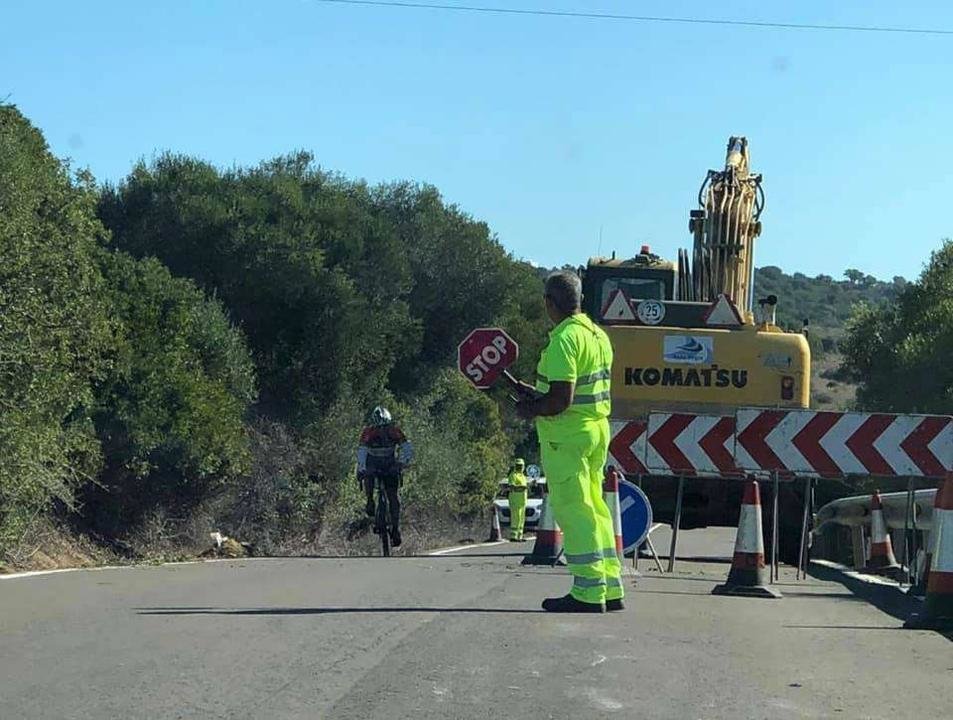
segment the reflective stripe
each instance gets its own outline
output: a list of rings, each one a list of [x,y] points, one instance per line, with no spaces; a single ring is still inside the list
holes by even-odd
[[[611,373],[610,369],[603,369],[585,376],[580,377],[576,379],[576,385],[587,385],[599,380],[607,380],[611,378]]]
[[[587,578],[578,576],[574,576],[573,583],[575,587],[586,588],[602,587],[606,584],[604,579],[600,578]]]
[[[595,562],[604,559],[618,559],[616,549],[614,548],[608,548],[598,551],[576,555],[566,554],[565,556],[568,563],[573,564],[585,564]]]
[[[575,394],[573,401],[573,405],[591,404],[595,404],[599,402],[610,400],[611,395],[609,391],[592,394]]]

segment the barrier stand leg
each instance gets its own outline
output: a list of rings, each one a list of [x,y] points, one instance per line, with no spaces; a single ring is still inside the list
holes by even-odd
[[[919,570],[917,560],[919,552],[919,544],[917,524],[917,507],[914,490],[911,494],[911,533],[909,542],[911,563],[913,567],[914,581],[919,582]]]
[[[772,584],[779,579],[778,554],[778,547],[779,533],[778,529],[779,509],[779,488],[780,484],[778,472],[773,472],[773,483],[772,536],[771,563],[772,568],[771,579]]]
[[[651,554],[660,573],[664,572],[663,568],[656,550],[650,538],[648,538],[647,543]]]
[[[809,478],[805,480],[804,499],[802,522],[798,566],[796,576],[797,581],[802,578],[806,579],[806,572],[807,538],[809,513],[813,480]]]
[[[681,518],[684,486],[684,477],[679,477],[678,483],[676,505],[674,521],[672,527],[672,535],[667,572],[671,574],[674,570],[676,548]]]
[[[863,526],[859,525],[851,526],[851,535],[853,562],[853,568],[858,571],[865,566],[866,562],[864,535]]]
[[[905,517],[903,538],[903,546],[900,550],[900,559],[902,570],[900,577],[900,582],[901,586],[906,583],[912,583],[911,561],[909,547],[910,527],[914,504],[914,481],[912,476],[908,480],[908,484],[905,509]]]

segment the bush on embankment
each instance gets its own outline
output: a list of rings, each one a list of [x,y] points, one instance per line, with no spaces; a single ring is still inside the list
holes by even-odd
[[[417,447],[417,461],[404,486],[406,517],[421,543],[458,539],[452,529],[482,513],[515,447],[527,443],[526,429],[489,397],[475,392],[453,371],[456,343],[471,327],[497,323],[507,326],[524,348],[519,371],[527,374],[546,334],[539,279],[529,265],[513,261],[487,227],[444,201],[433,187],[403,183],[373,187],[321,170],[305,152],[225,172],[194,158],[170,155],[137,165],[119,185],[97,188],[88,173],[75,173],[51,155],[40,133],[12,106],[0,108],[0,447],[0,554],[8,560],[37,522],[51,520],[90,534],[129,555],[172,554],[202,548],[212,528],[248,541],[267,552],[296,552],[336,544],[350,547],[368,534],[353,470],[356,439],[371,406],[388,404]],[[426,540],[427,526],[448,530]]]

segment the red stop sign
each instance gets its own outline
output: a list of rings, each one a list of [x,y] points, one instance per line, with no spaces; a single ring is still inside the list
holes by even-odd
[[[500,328],[479,328],[471,331],[458,347],[458,368],[478,389],[485,389],[493,385],[506,368],[513,364],[518,358],[519,345]]]

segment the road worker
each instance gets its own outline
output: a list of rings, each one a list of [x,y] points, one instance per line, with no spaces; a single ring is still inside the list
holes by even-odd
[[[525,463],[523,459],[517,457],[514,461],[507,479],[508,487],[508,502],[510,513],[510,541],[522,541],[523,539],[528,482],[525,472]]]
[[[549,500],[556,521],[563,532],[565,556],[574,581],[571,590],[566,596],[543,600],[542,609],[552,612],[601,612],[624,609],[620,562],[616,554],[613,521],[602,494],[603,471],[607,458],[609,438],[610,382],[613,351],[608,337],[581,309],[581,281],[575,273],[563,271],[550,275],[545,284],[544,296],[547,313],[554,325],[537,366],[537,382],[535,388],[525,383],[515,383],[521,399],[516,408],[521,417],[535,420],[540,444],[542,465],[548,482]]]

